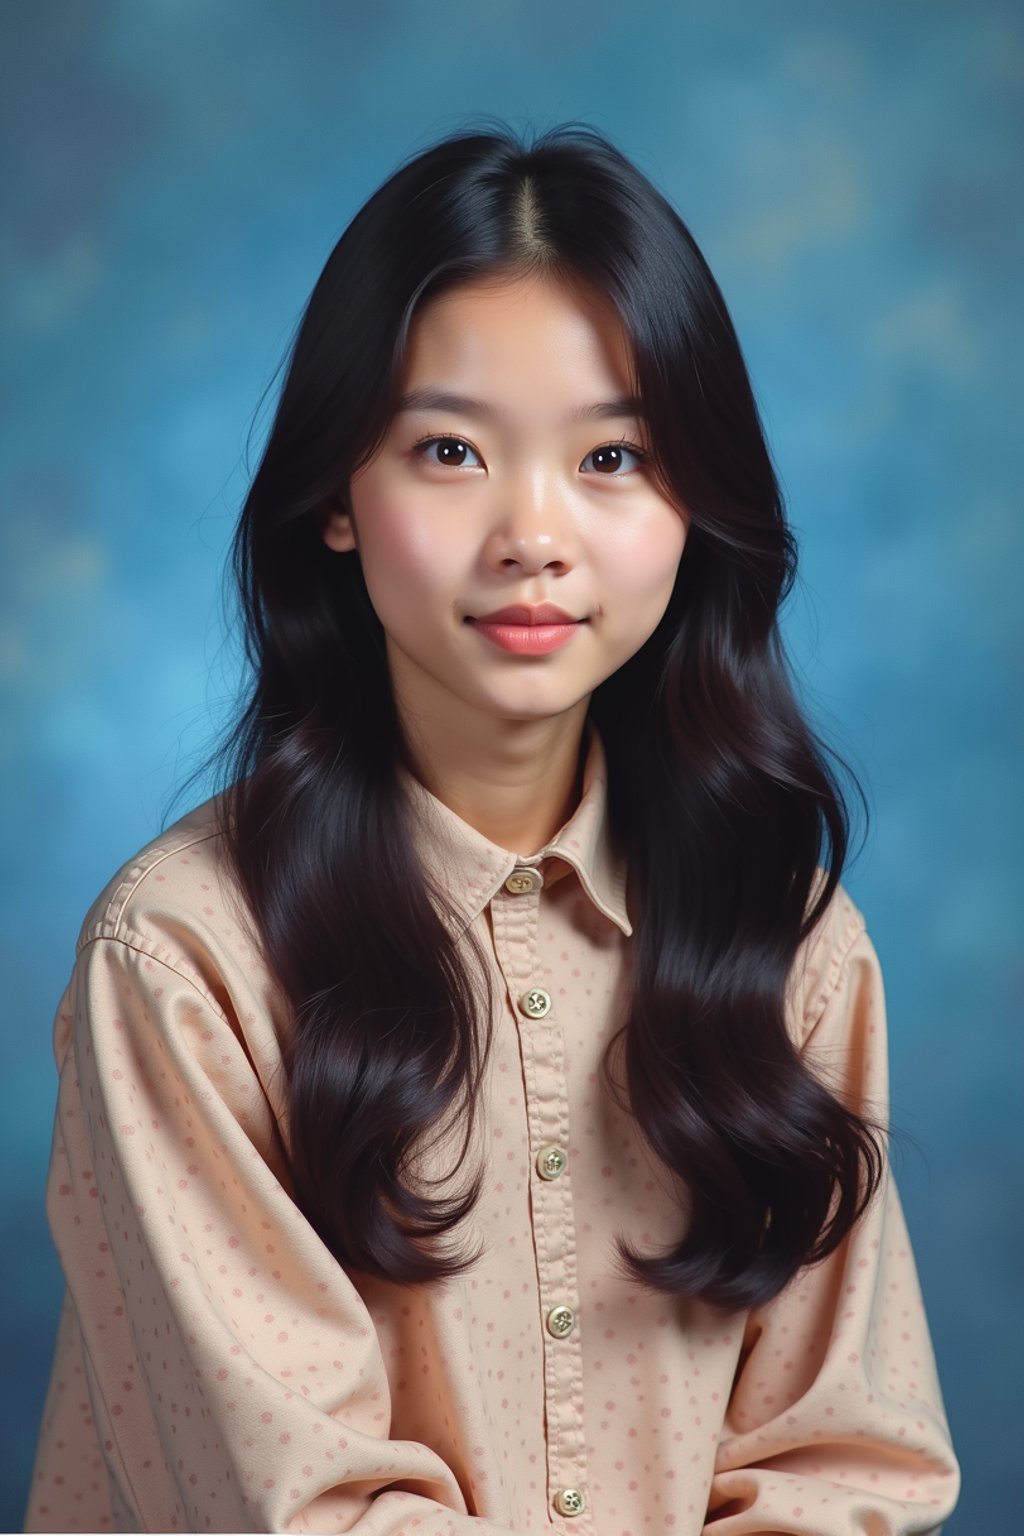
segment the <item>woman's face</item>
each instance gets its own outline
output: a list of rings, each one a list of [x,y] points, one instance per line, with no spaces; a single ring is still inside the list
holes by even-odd
[[[370,599],[384,629],[392,682],[400,709],[461,733],[480,717],[537,721],[582,706],[596,687],[634,655],[656,628],[668,604],[686,538],[689,516],[661,493],[652,470],[630,447],[607,448],[618,440],[644,448],[647,433],[630,400],[629,349],[618,318],[602,295],[546,277],[468,282],[426,305],[412,324],[401,386],[401,400],[380,450],[350,481],[349,512],[333,511],[323,524],[323,538],[334,551],[357,550]],[[473,621],[507,605],[555,603],[576,621],[564,642],[545,653],[508,650]],[[428,395],[454,398],[431,405]]]

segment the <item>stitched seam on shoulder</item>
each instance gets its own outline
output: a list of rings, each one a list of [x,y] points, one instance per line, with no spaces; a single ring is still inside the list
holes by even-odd
[[[79,950],[80,955],[89,944],[100,942],[109,942],[141,954],[157,963],[180,978],[202,997],[207,1004],[219,1017],[227,1022],[223,1008],[200,980],[167,957],[160,947],[130,929],[126,929],[120,934],[93,933],[83,942]]]
[[[130,861],[130,869],[138,873],[125,877],[112,895],[103,911],[86,932],[80,936],[79,949],[94,936],[117,937],[125,909],[129,900],[143,880],[169,858],[199,844],[213,839],[221,835],[218,828],[208,832],[189,836],[187,840],[154,850],[142,860]]]
[[[820,1007],[806,1026],[803,1038],[804,1045],[821,1019],[839,984],[849,954],[858,937],[867,930],[862,915],[852,906],[846,916],[846,926],[829,960],[829,973],[822,986]]]

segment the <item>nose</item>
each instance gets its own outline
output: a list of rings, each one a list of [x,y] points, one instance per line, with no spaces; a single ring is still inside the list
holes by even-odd
[[[499,492],[494,521],[488,540],[488,558],[500,570],[514,563],[526,571],[538,571],[552,565],[567,568],[575,562],[576,534],[567,496],[554,482],[554,477],[540,469],[508,478]]]

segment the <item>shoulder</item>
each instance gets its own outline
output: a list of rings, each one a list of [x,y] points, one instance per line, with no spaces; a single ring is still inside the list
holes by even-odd
[[[148,842],[114,872],[89,907],[80,929],[72,978],[55,1020],[54,1049],[60,1066],[73,1039],[89,1054],[105,1049],[122,1050],[130,1037],[145,1060],[166,1051],[184,1073],[186,1060],[203,1071],[206,1092],[215,1089],[261,1148],[268,1148],[285,1111],[280,1047],[289,1017],[288,1008],[260,954],[251,913],[231,873],[220,815],[222,797],[216,796],[198,806]]]
[[[168,884],[171,889],[163,895],[196,889],[194,879],[182,872],[191,869],[199,870],[219,854],[220,832],[217,822],[218,797],[214,797],[195,808],[157,835],[123,863],[109,878],[92,903],[83,921],[80,944],[93,937],[119,937],[126,922],[147,896],[155,896],[154,884]]]
[[[802,1047],[839,982],[844,967],[858,942],[869,944],[864,916],[840,881],[836,887],[827,905],[798,949],[790,974],[787,989],[787,1001],[791,1032],[798,1047]],[[810,912],[826,882],[827,872],[819,865],[806,908]]]
[[[217,977],[235,962],[252,962],[253,946],[251,920],[229,868],[224,837],[219,817],[221,796],[215,796],[192,809],[122,863],[93,900],[83,920],[76,947],[77,954],[96,940],[120,941],[181,973],[203,991],[217,992]]]

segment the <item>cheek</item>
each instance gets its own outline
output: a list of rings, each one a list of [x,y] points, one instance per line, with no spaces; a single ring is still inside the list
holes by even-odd
[[[378,496],[366,500],[356,513],[361,531],[360,550],[367,587],[375,607],[382,617],[391,616],[406,622],[423,613],[421,599],[427,594],[447,595],[456,577],[457,553],[451,536],[437,519],[429,520],[406,503]]]
[[[671,519],[654,519],[642,527],[606,546],[603,562],[603,574],[610,593],[614,593],[623,602],[663,599],[666,604],[673,588],[686,537],[686,527],[678,513],[673,513]],[[643,615],[638,611],[635,616],[638,620]]]

